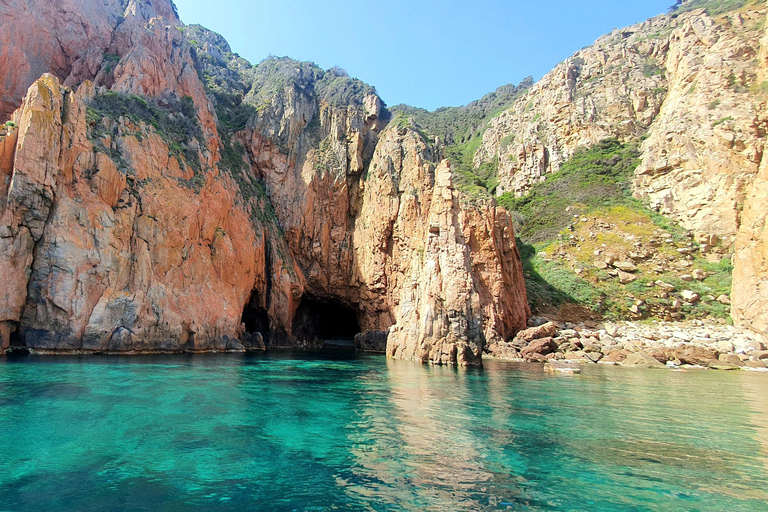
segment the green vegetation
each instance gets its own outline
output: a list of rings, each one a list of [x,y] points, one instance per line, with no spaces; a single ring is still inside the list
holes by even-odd
[[[205,85],[207,94],[213,97],[218,123],[218,132],[222,143],[218,165],[219,170],[231,176],[239,189],[238,199],[251,216],[253,222],[278,233],[281,229],[263,181],[255,176],[245,147],[236,138],[236,134],[245,129],[258,114],[257,106],[263,97],[253,93],[251,85],[253,81],[256,68],[233,52],[223,37],[198,25],[186,26],[185,36],[192,47],[191,52],[196,64],[198,74]],[[270,83],[264,75],[270,71],[266,65],[257,75],[261,78],[260,86],[265,86],[272,93],[277,92],[279,79]],[[300,66],[299,75],[310,68]],[[271,99],[265,91],[264,101]]]
[[[104,118],[116,121],[125,118],[138,125],[144,124],[153,128],[168,145],[171,156],[176,157],[181,164],[190,166],[194,172],[194,178],[182,182],[198,191],[204,182],[203,172],[200,160],[199,148],[205,146],[205,141],[192,98],[158,100],[134,95],[128,95],[112,91],[96,95],[88,107],[86,117],[90,127],[89,135],[94,145],[94,150],[103,152],[111,158],[122,172],[127,172],[128,166],[123,158],[120,150],[114,147],[104,145],[103,137],[106,133]]]
[[[529,76],[517,86],[507,85],[501,87],[479,100],[462,107],[443,107],[431,112],[424,109],[412,107],[405,105],[398,105],[391,108],[393,114],[411,118],[414,123],[433,136],[439,137],[445,144],[450,145],[466,143],[472,139],[482,134],[489,120],[507,109],[526,91],[533,85],[533,79]]]
[[[333,106],[344,107],[351,105],[359,107],[363,105],[363,101],[365,97],[372,94],[376,94],[375,88],[357,79],[350,78],[346,71],[338,67],[334,67],[324,73],[323,77],[315,83],[315,91],[319,99]]]
[[[727,116],[718,120],[711,124],[713,128],[719,125],[732,120],[735,119],[731,116]]]
[[[691,0],[683,4],[683,0],[677,0],[676,4],[670,8],[670,13],[674,16],[698,9],[705,9],[708,14],[712,16],[722,14],[739,9],[748,5],[755,5],[759,3],[759,0]]]
[[[120,59],[120,57],[116,54],[105,53],[103,56],[103,61],[102,65],[106,73],[109,73],[113,71]]]
[[[509,85],[503,86],[479,100],[462,107],[443,107],[432,112],[422,109],[401,105],[390,108],[399,126],[408,126],[417,131],[426,141],[431,142],[437,138],[446,145],[445,156],[451,163],[452,171],[456,178],[456,186],[471,198],[488,197],[494,193],[498,183],[498,161],[488,162],[476,168],[473,162],[475,153],[482,143],[482,137],[487,127],[488,121],[507,109],[533,85],[533,79],[529,77],[517,86]],[[513,138],[508,138],[502,143],[512,144]]]
[[[455,183],[458,189],[468,194],[471,199],[493,195],[498,184],[498,160],[484,163],[478,167],[474,167],[473,158],[482,141],[482,136],[478,135],[469,141],[464,143],[451,145],[445,148],[445,155],[451,163],[453,173],[456,178]]]
[[[361,108],[365,97],[370,94],[376,94],[375,88],[349,76],[343,69],[337,67],[324,71],[314,63],[296,61],[286,57],[270,57],[257,65],[253,71],[252,102],[257,105],[267,102],[276,94],[283,91],[287,87],[293,87],[302,92],[310,94],[316,94],[319,99],[333,106],[353,106]]]
[[[764,81],[759,83],[756,82],[751,86],[750,91],[754,94],[768,95],[768,81]]]
[[[334,150],[332,141],[329,136],[320,142],[316,151],[314,169],[315,173],[323,174],[342,167],[342,163],[338,158]]]
[[[518,240],[518,247],[522,260],[527,294],[530,306],[534,312],[539,312],[568,303],[578,304],[588,311],[598,313],[605,310],[608,299],[607,295],[589,282],[579,277],[559,263],[552,261],[547,261],[537,254],[536,247]]]
[[[639,161],[637,143],[623,144],[614,139],[607,139],[590,149],[581,149],[545,182],[533,185],[528,196],[517,198],[505,193],[499,200],[500,205],[513,211],[529,300],[535,312],[571,311],[576,317],[588,315],[596,317],[627,318],[631,307],[639,308],[633,318],[666,317],[670,312],[691,317],[708,316],[727,318],[728,308],[712,299],[730,293],[731,269],[729,257],[714,262],[701,255],[686,231],[664,216],[648,209],[631,196],[630,184]],[[651,258],[639,262],[634,282],[623,284],[606,269],[602,270],[593,265],[606,250],[625,254],[649,249],[649,254],[671,261],[681,260],[681,248],[691,252],[690,270],[681,270],[671,265],[661,267]],[[699,294],[703,300],[692,305],[674,306],[676,296],[667,296],[654,284],[657,279],[669,284],[677,291],[690,290]],[[703,280],[683,281],[681,275],[695,268],[708,273]]]
[[[631,177],[639,162],[639,153],[636,144],[625,145],[614,139],[608,139],[597,144],[594,148],[578,150],[570,160],[562,165],[560,172],[553,174],[543,183],[534,185],[527,196],[516,198],[508,193],[499,197],[499,204],[511,211],[520,212],[526,220],[522,230],[517,234],[525,241],[529,243],[541,242],[552,239],[570,223],[572,215],[564,215],[566,208],[576,205],[582,210],[633,202],[629,190]]]
[[[647,59],[643,65],[643,72],[644,76],[649,77],[660,75],[664,74],[664,69],[659,66],[658,62],[652,59]]]

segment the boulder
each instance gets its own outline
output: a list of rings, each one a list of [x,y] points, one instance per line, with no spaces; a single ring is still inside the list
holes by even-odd
[[[621,283],[624,284],[628,284],[633,282],[637,280],[637,276],[620,270],[618,272],[618,277]]]
[[[551,337],[539,339],[533,341],[525,348],[521,352],[523,357],[529,358],[535,354],[546,355],[556,351],[558,347]]]
[[[700,297],[698,293],[689,290],[685,290],[681,292],[681,295],[684,300],[688,302],[694,302],[698,301]]]
[[[520,352],[516,349],[508,344],[503,342],[488,344],[485,348],[485,353],[491,357],[499,359],[512,360],[518,360],[522,358]]]
[[[567,360],[584,360],[586,355],[583,351],[568,351],[564,353],[564,359]]]
[[[694,345],[685,345],[668,350],[670,356],[679,360],[682,364],[706,366],[713,360],[717,360],[719,355],[717,351],[712,350],[708,348],[701,347]]]
[[[745,364],[738,355],[734,354],[720,354],[718,359],[720,363],[725,363],[737,366],[742,366]]]
[[[630,366],[648,368],[665,368],[665,365],[661,363],[656,359],[647,354],[640,352],[628,354],[622,364],[626,366]]]
[[[707,275],[703,270],[699,269],[694,269],[691,274],[693,278],[694,279],[698,281],[703,281],[707,276]]]
[[[635,272],[639,269],[635,264],[629,261],[621,261],[613,263],[613,267],[625,272]]]
[[[531,317],[527,322],[528,327],[538,327],[548,323],[550,321],[549,320],[543,317]]]
[[[621,363],[632,353],[625,349],[617,349],[608,352],[602,360],[603,363]]]
[[[262,334],[258,332],[252,333],[244,333],[241,337],[241,343],[245,350],[265,350],[265,345]]]
[[[538,339],[555,337],[556,331],[556,325],[550,321],[545,324],[527,329],[518,333],[515,337],[515,341],[528,342]]]

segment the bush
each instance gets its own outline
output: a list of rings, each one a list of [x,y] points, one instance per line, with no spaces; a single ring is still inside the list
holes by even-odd
[[[525,224],[518,234],[523,240],[529,243],[554,239],[572,221],[565,208],[576,206],[587,209],[633,202],[630,191],[630,182],[635,169],[639,163],[639,154],[636,144],[623,144],[612,138],[600,142],[594,148],[577,150],[573,157],[561,166],[560,171],[551,175],[544,183],[535,184],[527,196],[516,198],[508,192],[499,198],[499,204],[509,210],[519,212],[525,219]]]

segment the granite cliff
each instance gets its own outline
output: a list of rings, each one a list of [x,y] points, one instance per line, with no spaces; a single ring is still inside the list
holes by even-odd
[[[8,121],[0,132],[0,351],[13,347],[45,352],[159,352],[239,350],[269,347],[316,347],[331,338],[355,338],[359,348],[386,350],[388,356],[437,363],[478,364],[484,349],[507,347],[531,317],[515,226],[522,214],[498,206],[493,194],[522,199],[563,169],[571,173],[591,147],[602,169],[632,167],[631,193],[644,205],[679,223],[688,233],[673,240],[646,215],[564,208],[559,217],[575,219],[552,249],[583,276],[585,247],[597,255],[595,279],[613,279],[635,288],[626,306],[630,319],[653,313],[660,318],[682,319],[681,307],[694,307],[701,294],[660,280],[701,281],[701,289],[714,290],[712,273],[690,267],[733,257],[732,294],[701,299],[718,307],[729,305],[735,323],[768,332],[768,272],[765,223],[766,164],[764,157],[768,95],[768,9],[763,2],[688,0],[669,13],[608,34],[562,63],[539,81],[506,86],[467,106],[428,112],[401,105],[388,110],[374,89],[336,68],[328,70],[286,58],[270,58],[254,66],[234,53],[222,37],[199,26],[184,26],[170,0],[90,0],[51,2],[33,0],[0,5],[5,30],[0,33],[1,113]],[[639,292],[650,289],[670,306],[649,305]],[[644,281],[643,272],[659,274],[661,279]],[[613,247],[589,244],[616,239]]]
[[[450,166],[434,143],[412,126],[395,123],[372,88],[337,71],[285,59],[271,59],[254,66],[234,55],[221,37],[202,28],[183,26],[169,0],[46,2],[3,3],[4,32],[0,39],[3,72],[2,115],[8,120],[0,136],[0,348],[14,346],[44,352],[162,352],[239,350],[269,346],[315,346],[332,337],[386,338],[389,356],[438,363],[478,364],[485,344],[508,339],[525,326],[529,313],[511,216],[491,200],[470,203],[454,185]]]
[[[609,137],[640,144],[640,159],[632,186],[635,197],[654,210],[677,221],[695,237],[698,247],[724,255],[733,254],[732,317],[737,324],[767,333],[768,325],[765,208],[758,204],[765,199],[765,171],[766,113],[768,85],[766,67],[766,2],[759,1],[716,2],[703,0],[686,0],[669,13],[611,33],[561,63],[504,112],[490,121],[474,160],[475,167],[487,162],[498,166],[498,194],[524,197],[534,184],[546,180],[581,149],[588,148]]]

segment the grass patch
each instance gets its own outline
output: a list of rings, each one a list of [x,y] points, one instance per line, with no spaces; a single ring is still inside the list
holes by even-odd
[[[590,149],[581,149],[567,162],[562,165],[560,172],[553,174],[543,183],[535,184],[527,196],[516,198],[508,192],[499,198],[499,204],[509,210],[520,212],[526,221],[518,234],[526,243],[537,243],[556,238],[559,232],[566,228],[573,220],[573,215],[595,208],[627,203],[631,200],[630,181],[634,171],[640,161],[637,144],[623,144],[615,139],[606,139]],[[571,212],[566,212],[567,207],[571,207]]]
[[[556,261],[546,261],[538,255],[536,247],[518,239],[518,247],[522,261],[528,299],[533,311],[539,311],[549,308],[555,308],[567,303],[577,303],[586,307],[596,313],[602,313],[609,302],[608,296],[589,282],[575,275],[570,269],[566,269]]]
[[[624,144],[608,138],[592,148],[579,151],[544,183],[534,184],[528,197],[516,198],[506,194],[500,198],[500,205],[513,210],[530,305],[533,311],[542,314],[569,311],[575,306],[582,316],[590,314],[611,319],[669,318],[672,313],[690,318],[705,317],[728,318],[728,307],[716,302],[716,297],[730,294],[732,269],[728,258],[713,264],[702,255],[686,230],[662,215],[649,209],[631,196],[631,181],[638,162],[638,149],[636,143]],[[636,257],[635,281],[622,284],[614,268],[596,267],[609,253],[624,261]],[[688,306],[679,295],[684,289],[699,293],[701,300]],[[683,275],[692,273],[695,268],[707,273],[702,281],[682,280]],[[654,283],[657,279],[673,285],[676,291],[666,294]],[[688,261],[689,267],[676,267],[682,260]],[[682,306],[676,306],[676,301],[684,302]]]
[[[684,5],[682,4],[682,0],[678,0],[670,9],[670,13],[675,16],[698,9],[705,9],[710,16],[718,15],[737,10],[749,5],[758,5],[758,0],[692,0]]]

